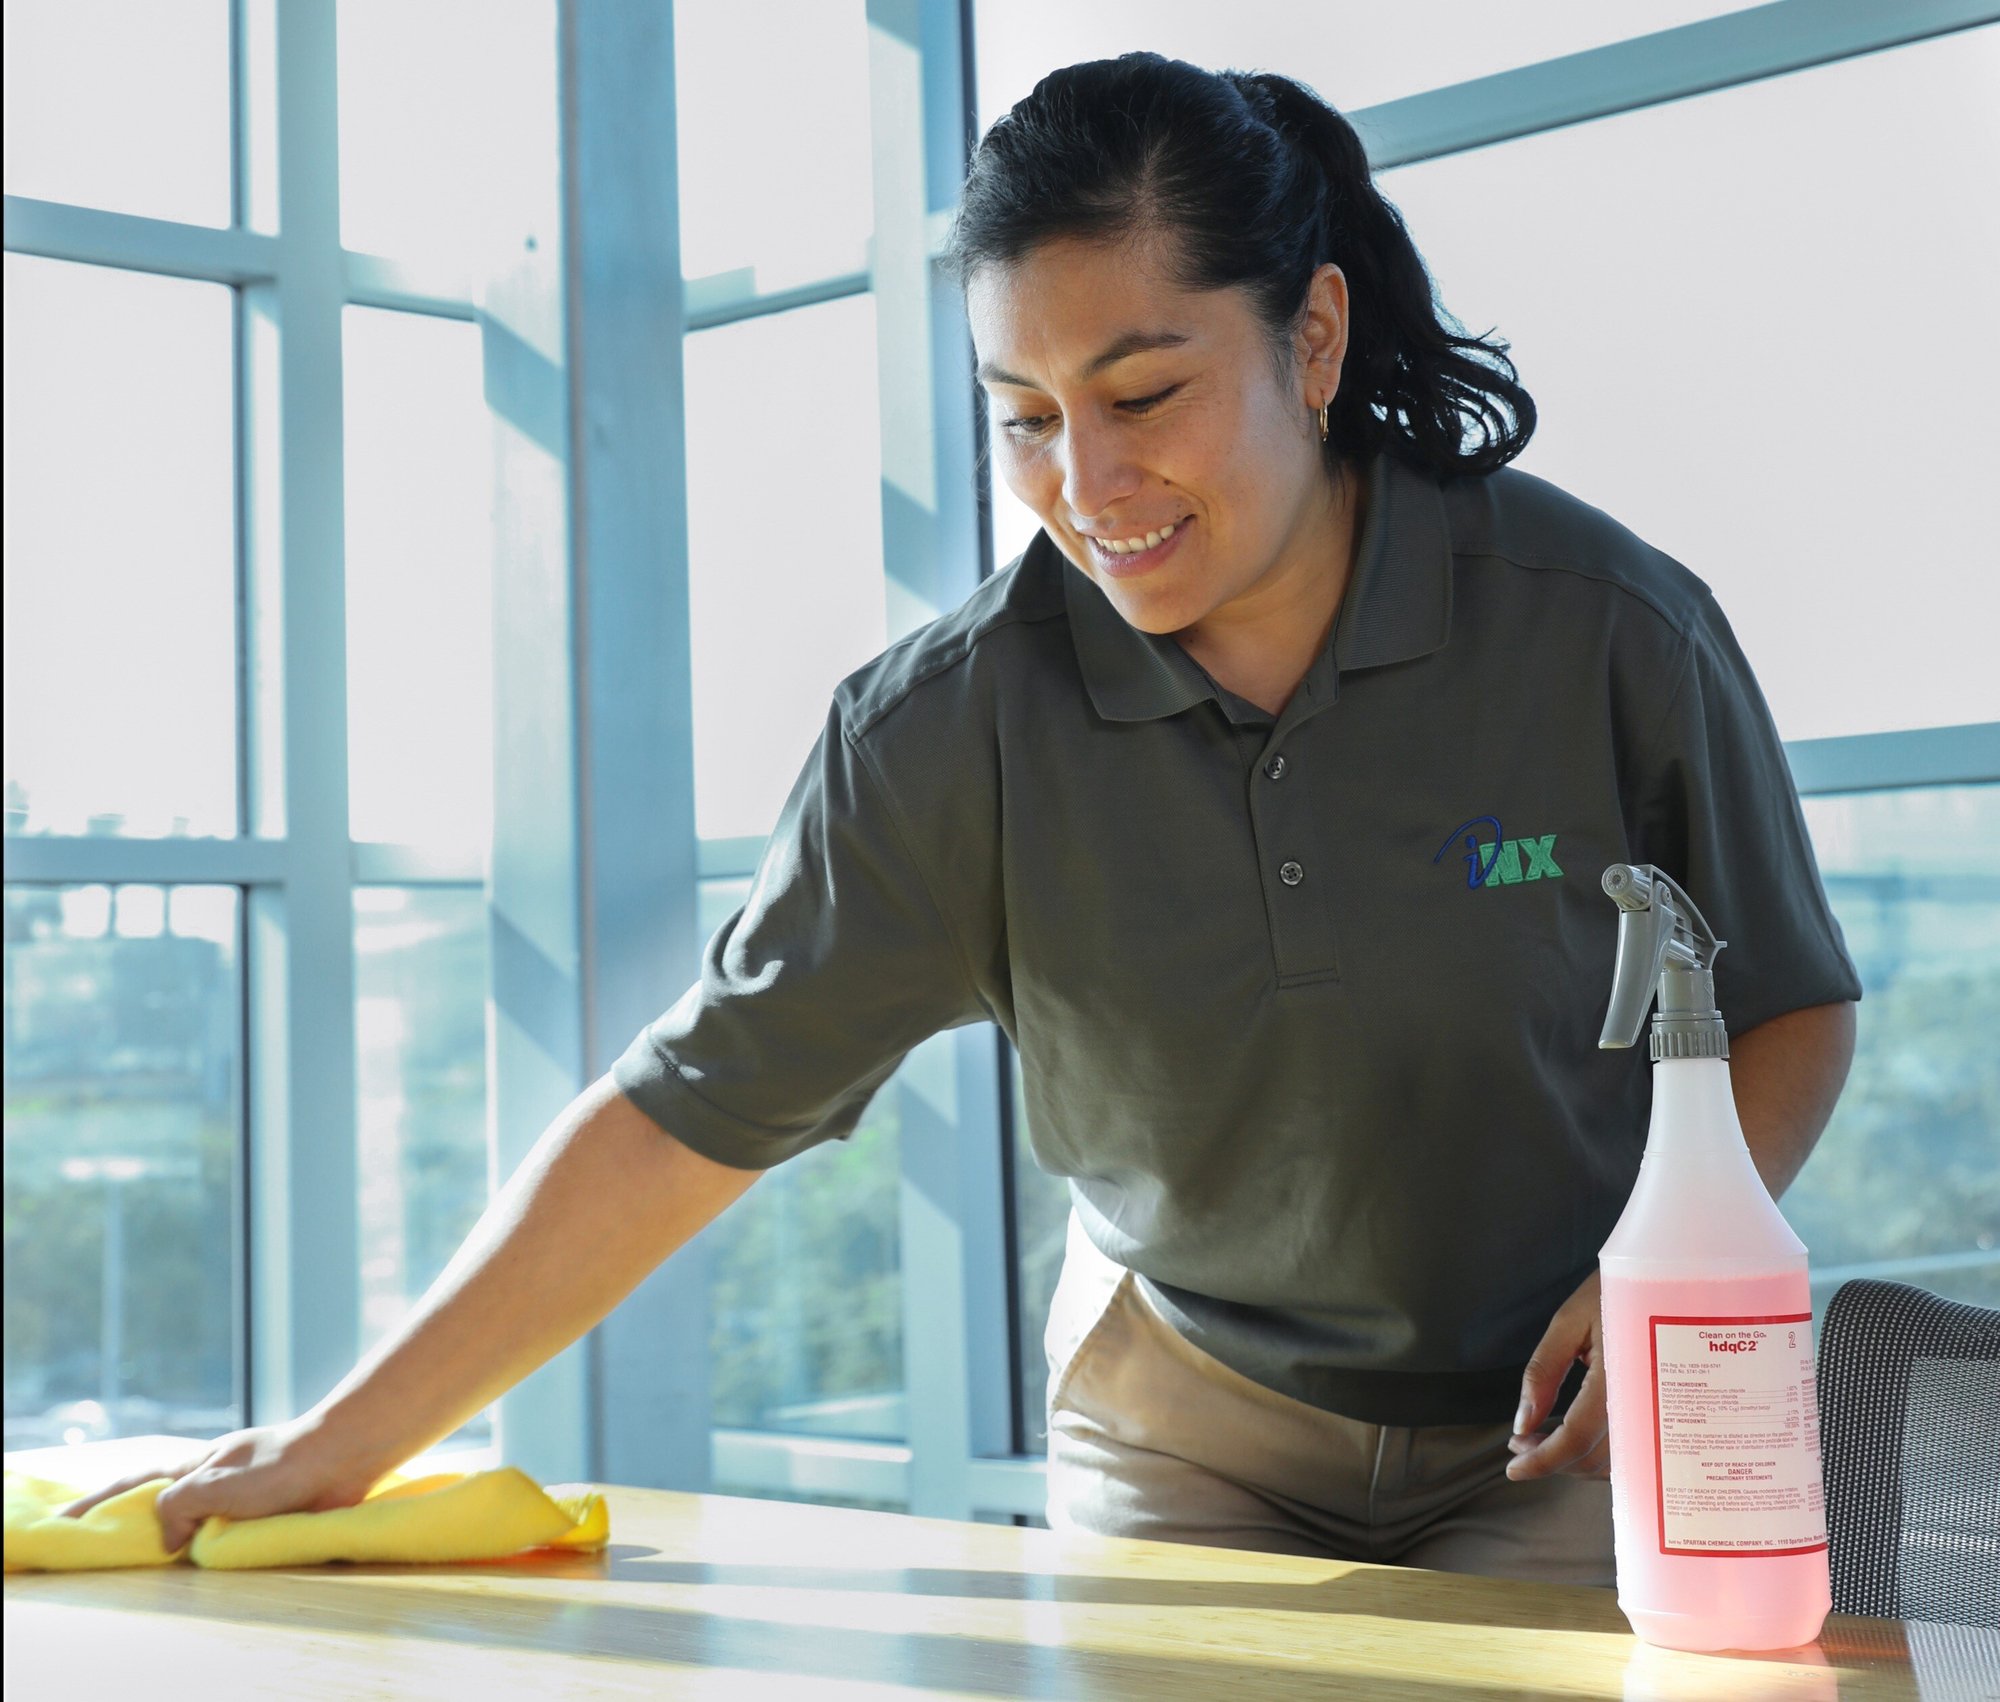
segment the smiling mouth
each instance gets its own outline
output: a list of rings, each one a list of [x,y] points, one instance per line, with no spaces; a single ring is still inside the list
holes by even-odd
[[[1190,515],[1146,534],[1144,543],[1138,548],[1116,547],[1109,541],[1093,537],[1085,538],[1093,554],[1102,562],[1124,566],[1137,564],[1159,553],[1193,523],[1194,517]],[[1128,540],[1118,540],[1118,545],[1124,545]]]
[[[1113,541],[1092,537],[1088,540],[1099,553],[1119,557],[1139,555],[1146,549],[1156,547],[1189,522],[1192,517],[1183,517],[1165,527],[1152,530],[1139,539]]]

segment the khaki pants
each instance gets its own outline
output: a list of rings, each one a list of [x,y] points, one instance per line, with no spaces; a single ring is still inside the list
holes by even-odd
[[[1096,1250],[1072,1213],[1065,1259],[1044,1338],[1049,1363],[1047,1520],[1051,1528],[1607,1587],[1614,1583],[1610,1482],[1563,1473],[1517,1482],[1506,1479],[1508,1423],[1398,1428],[1350,1420],[1268,1390],[1189,1343],[1148,1303],[1135,1276]]]

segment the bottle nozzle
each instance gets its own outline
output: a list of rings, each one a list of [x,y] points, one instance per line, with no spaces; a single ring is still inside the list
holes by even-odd
[[[1635,1044],[1657,991],[1659,1003],[1650,1045],[1653,1058],[1699,1056],[1727,1057],[1726,1033],[1714,1000],[1712,968],[1716,954],[1726,942],[1717,939],[1691,898],[1666,873],[1651,865],[1614,864],[1605,871],[1601,885],[1620,910],[1614,982],[1600,1048],[1623,1048]]]
[[[1607,869],[1602,878],[1603,889],[1624,911],[1644,910],[1651,903],[1651,884],[1643,870],[1630,865],[1618,864]]]

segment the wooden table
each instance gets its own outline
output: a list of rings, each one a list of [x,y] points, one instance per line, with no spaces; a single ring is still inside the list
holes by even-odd
[[[5,1689],[10,1700],[52,1697],[672,1697],[857,1702],[863,1698],[1146,1698],[1150,1702],[1537,1697],[1628,1698],[2000,1697],[2000,1633],[1860,1618],[1830,1618],[1818,1644],[1770,1658],[1678,1654],[1636,1642],[1608,1591],[777,1502],[612,1488],[613,1546],[603,1556],[542,1555],[508,1563],[453,1567],[360,1566],[216,1575],[185,1566],[121,1572],[13,1575],[5,1583]]]

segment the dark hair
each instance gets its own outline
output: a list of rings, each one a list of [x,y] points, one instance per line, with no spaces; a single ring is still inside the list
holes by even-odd
[[[1174,278],[1185,289],[1245,287],[1281,374],[1293,370],[1292,340],[1317,266],[1339,264],[1349,282],[1350,334],[1339,390],[1329,409],[1328,458],[1335,465],[1364,461],[1383,448],[1441,478],[1492,471],[1520,454],[1535,429],[1536,409],[1498,339],[1468,337],[1437,301],[1431,278],[1395,207],[1376,191],[1362,144],[1348,121],[1305,86],[1272,73],[1214,72],[1147,51],[1054,70],[986,132],[971,160],[943,264],[963,287],[981,266],[1013,264],[1042,242],[1063,236],[1130,241],[1157,227],[1174,232]]]

